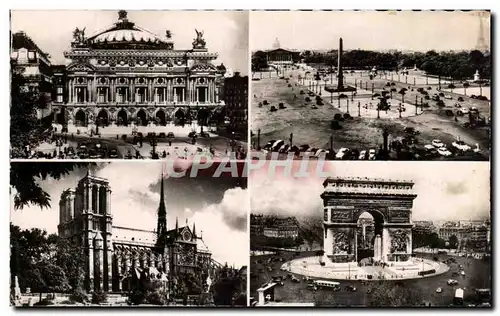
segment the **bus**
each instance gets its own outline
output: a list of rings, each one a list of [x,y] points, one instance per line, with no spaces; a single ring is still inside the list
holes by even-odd
[[[318,288],[326,288],[331,289],[334,291],[338,291],[342,288],[340,288],[340,283],[331,281],[321,280],[316,280],[312,283]]]
[[[453,305],[458,306],[459,306],[463,305],[463,301],[464,293],[463,289],[460,288],[455,290],[455,294],[453,302]]]
[[[491,304],[491,290],[489,289],[476,289],[476,301],[478,305],[482,305],[485,306]]]

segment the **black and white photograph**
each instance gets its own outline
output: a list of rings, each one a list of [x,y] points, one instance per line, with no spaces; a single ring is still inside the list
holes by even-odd
[[[248,235],[247,230],[248,202],[246,178],[230,177],[215,178],[201,174],[197,177],[170,177],[161,162],[137,163],[123,161],[110,163],[58,162],[21,162],[11,164],[10,261],[11,289],[11,305],[18,307],[41,306],[166,306],[247,306]]]
[[[251,189],[250,245],[250,301],[252,306],[385,307],[491,307],[492,266],[491,259],[490,164],[474,162],[429,162],[425,163],[405,162],[333,162],[330,166],[331,177],[312,177],[304,178],[283,177],[269,178],[266,172],[256,171],[250,175]]]
[[[488,161],[490,156],[491,98],[490,11],[327,11],[321,11],[254,11],[250,13],[251,83],[251,150],[267,154],[267,159],[283,159],[287,157],[320,157],[324,155],[329,160],[451,160]]]
[[[11,158],[74,159],[166,159],[170,157],[185,158],[197,154],[216,159],[234,154],[236,159],[244,159],[247,152],[248,66],[248,12],[244,11],[80,11],[53,10],[49,11],[14,10],[10,12],[11,26],[11,130],[10,146]]]

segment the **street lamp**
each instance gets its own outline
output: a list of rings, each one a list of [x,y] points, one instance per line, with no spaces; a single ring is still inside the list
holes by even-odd
[[[154,133],[153,132],[149,139],[149,142],[152,148],[151,151],[151,159],[159,159],[159,157],[157,153],[156,154],[156,149],[157,143],[156,134]]]

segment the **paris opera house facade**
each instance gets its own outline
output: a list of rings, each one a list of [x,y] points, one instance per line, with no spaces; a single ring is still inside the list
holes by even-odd
[[[55,119],[57,123],[78,126],[129,126],[135,124],[141,126],[164,126],[174,122],[195,120],[204,110],[207,115],[224,105],[224,101],[219,98],[223,84],[225,69],[224,65],[217,66],[213,64],[218,55],[208,51],[202,31],[196,31],[191,50],[175,50],[171,32],[166,29],[164,37],[151,33],[128,20],[126,11],[120,11],[118,21],[108,28],[89,37],[85,36],[85,29],[74,31],[70,51],[63,53],[69,63],[63,71],[54,74],[54,80],[58,93],[63,92],[64,97],[56,99],[53,105],[56,115]]]

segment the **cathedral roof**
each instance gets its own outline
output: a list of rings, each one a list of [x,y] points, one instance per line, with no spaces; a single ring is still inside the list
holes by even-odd
[[[113,226],[112,235],[114,242],[118,242],[130,244],[146,244],[155,245],[157,237],[155,232],[151,231],[125,227]]]
[[[197,250],[200,252],[210,252],[210,251],[206,245],[201,237],[197,237]]]
[[[127,19],[127,11],[119,11],[119,20],[113,25],[103,31],[98,32],[92,36],[88,38],[88,43],[95,47],[100,47],[113,46],[114,49],[118,46],[122,46],[126,49],[128,45],[141,46],[148,48],[164,48],[168,44],[173,44],[169,39],[161,37],[147,30],[135,25],[135,23],[131,22]]]

